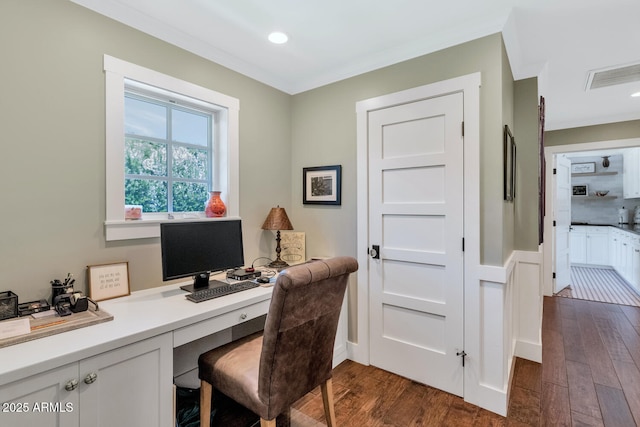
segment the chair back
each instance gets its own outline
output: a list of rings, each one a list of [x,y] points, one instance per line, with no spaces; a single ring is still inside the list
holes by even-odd
[[[340,313],[350,273],[356,271],[358,267],[357,261],[351,257],[337,257],[326,260],[316,261],[287,268],[279,276],[275,284],[263,334],[263,342],[260,360],[258,392],[260,399],[269,407],[269,416],[275,416],[287,409],[291,404],[316,387],[331,378],[334,342]]]

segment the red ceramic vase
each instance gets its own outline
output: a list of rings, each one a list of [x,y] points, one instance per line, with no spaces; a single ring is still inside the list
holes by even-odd
[[[211,191],[210,196],[205,206],[205,213],[207,217],[221,217],[225,215],[226,211],[226,207],[220,196],[221,192],[219,191]]]

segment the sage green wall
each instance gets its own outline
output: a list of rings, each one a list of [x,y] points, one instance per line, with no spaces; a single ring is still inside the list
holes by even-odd
[[[103,55],[107,54],[235,97],[240,100],[240,213],[243,218],[246,262],[272,251],[274,242],[271,232],[263,232],[260,228],[271,207],[279,204],[289,210],[293,224],[300,223],[291,208],[290,95],[286,94],[97,14],[66,0],[1,0],[0,5],[0,50],[2,54],[0,110],[2,154],[0,158],[0,290],[14,290],[22,301],[49,297],[49,280],[64,277],[69,271],[79,277],[80,289],[84,289],[84,266],[125,260],[129,262],[132,290],[162,285],[159,239],[105,242],[103,227],[105,216],[105,124]]]
[[[482,75],[481,102],[481,176],[480,184],[482,197],[481,227],[483,238],[482,244],[483,262],[502,266],[502,126],[503,101],[502,96],[503,53],[500,33],[483,38],[351,78],[294,96],[292,107],[292,150],[293,212],[297,220],[295,228],[306,232],[307,253],[311,255],[356,255],[356,120],[355,105],[357,101],[480,71]],[[343,165],[342,206],[334,207],[302,205],[302,167],[338,164]]]
[[[292,211],[296,219],[295,228],[306,233],[307,255],[356,255],[356,119],[355,104],[359,101],[480,71],[482,73],[480,142],[481,146],[481,175],[480,179],[481,199],[481,250],[484,264],[503,265],[503,237],[502,142],[503,104],[508,104],[501,95],[506,90],[503,85],[504,63],[501,34],[496,34],[351,78],[294,96],[292,106]],[[306,167],[339,164],[343,165],[342,205],[337,207],[302,205],[302,168]],[[356,342],[357,296],[355,286],[349,288],[349,338]],[[512,82],[510,70],[508,80]]]
[[[629,121],[598,125],[550,131],[545,132],[545,146],[551,146],[580,143],[606,141],[621,139],[640,138],[640,120]]]
[[[0,75],[4,90],[0,102],[0,115],[3,121],[3,155],[0,161],[0,190],[4,208],[0,214],[0,290],[11,289],[24,301],[49,296],[49,281],[71,272],[78,277],[83,290],[85,265],[129,261],[132,290],[161,285],[160,251],[158,239],[105,242],[103,226],[105,207],[104,87],[103,58],[104,53],[232,96],[240,99],[240,212],[244,222],[246,262],[273,251],[273,235],[259,229],[270,207],[277,204],[286,207],[296,230],[307,232],[307,255],[356,254],[356,142],[355,105],[357,101],[480,71],[482,75],[481,102],[481,251],[484,264],[502,265],[505,256],[502,190],[502,129],[506,95],[504,47],[499,33],[293,96],[288,95],[65,0],[5,0],[0,3],[0,51],[4,54]],[[340,163],[343,167],[342,207],[303,206],[302,201],[302,167]]]
[[[516,81],[514,87],[514,135],[516,139],[517,151],[517,160],[514,246],[516,250],[532,251],[538,251],[538,187],[539,165],[538,126],[538,92],[537,77],[523,80]]]
[[[503,136],[501,145],[504,151],[504,125],[508,125],[514,137],[516,130],[514,124],[514,84],[512,72],[504,44],[501,44],[502,66],[502,72],[501,76],[502,82],[502,116]],[[514,249],[514,242],[516,206],[515,201],[511,202],[504,201],[504,188],[502,194],[503,203],[502,204],[502,256],[500,265],[504,264]],[[504,187],[504,170],[502,173],[502,181]],[[500,159],[500,164],[503,164],[504,155]]]

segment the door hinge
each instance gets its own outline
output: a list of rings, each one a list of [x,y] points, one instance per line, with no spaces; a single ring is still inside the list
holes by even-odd
[[[556,278],[556,274],[554,271],[552,274],[552,278],[555,279]]]
[[[556,226],[556,222],[554,219],[553,224],[554,228]]]
[[[465,365],[465,358],[467,355],[465,351],[463,350],[461,351],[456,353],[456,355],[461,357],[462,359],[462,367],[466,366]]]
[[[463,236],[462,241],[462,252],[466,251],[465,250],[465,240]]]
[[[464,129],[465,131],[464,125],[464,121],[462,121],[461,126],[461,131],[463,138],[464,136]]]
[[[553,170],[553,174],[556,175],[557,174],[557,170],[555,167]]]

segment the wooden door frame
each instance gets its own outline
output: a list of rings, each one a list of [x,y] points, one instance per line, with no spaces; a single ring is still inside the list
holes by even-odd
[[[466,352],[480,353],[480,339],[476,327],[479,321],[479,294],[477,289],[465,285],[477,281],[480,262],[480,97],[481,72],[467,75],[365,100],[356,103],[357,124],[357,258],[360,266],[357,275],[357,343],[350,343],[349,355],[352,360],[368,365],[370,361],[369,310],[369,238],[368,148],[368,113],[379,109],[458,92],[463,92],[464,128],[464,218],[463,233],[465,241],[463,286],[465,311],[464,328],[464,343]],[[473,394],[480,374],[473,369],[465,369],[464,388],[464,395]]]

